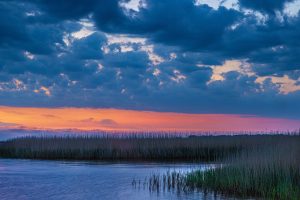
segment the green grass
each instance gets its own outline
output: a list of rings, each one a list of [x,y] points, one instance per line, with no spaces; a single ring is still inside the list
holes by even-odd
[[[286,200],[291,199],[296,200],[300,199],[300,137],[296,137],[291,140],[282,140],[277,144],[272,146],[268,145],[257,148],[245,150],[238,154],[231,157],[221,168],[211,169],[207,171],[198,171],[188,174],[186,178],[187,184],[191,187],[202,188],[210,190],[218,191],[225,194],[235,195],[245,197],[259,197],[269,199],[282,199]]]

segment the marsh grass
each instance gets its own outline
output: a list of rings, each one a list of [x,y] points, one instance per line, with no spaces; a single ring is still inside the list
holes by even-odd
[[[25,137],[8,140],[0,143],[0,157],[9,158],[47,159],[62,160],[110,160],[114,161],[123,160],[162,161],[219,161],[247,150],[256,149],[262,146],[270,146],[287,140],[289,141],[298,136],[291,136],[279,135],[275,136],[265,135],[257,135],[255,136],[201,136],[183,137],[157,136],[153,137],[147,136],[130,136],[116,137],[108,136],[104,137],[94,136],[44,137]]]
[[[195,171],[188,174],[172,173],[162,176],[152,175],[146,185],[152,191],[156,191],[163,187],[167,190],[186,191],[191,190],[216,191],[222,194],[231,195],[235,195],[243,197],[255,197],[271,199],[300,199],[300,138],[299,133],[291,135],[255,135],[233,136],[194,136],[188,137],[170,136],[137,136],[107,137],[91,136],[61,137],[27,137],[8,140],[0,143],[0,157],[9,158],[50,159],[79,160],[142,161],[216,161],[222,163],[222,167],[201,171]],[[135,187],[138,182],[132,182]]]
[[[198,171],[188,174],[186,178],[187,184],[192,188],[202,188],[220,192],[226,194],[235,195],[245,197],[249,196],[254,197],[260,197],[270,199],[291,199],[296,200],[300,199],[300,136],[294,137],[280,140],[272,145],[261,146],[261,147],[244,150],[226,160],[225,165],[220,168],[211,169],[207,171]]]
[[[222,164],[217,167],[191,172],[187,174],[175,172],[160,175],[158,174],[150,176],[147,185],[150,192],[170,191],[183,192],[200,191],[203,193],[211,192],[218,195],[234,197],[271,199],[296,200],[300,200],[300,136],[272,135],[274,136],[235,136],[221,137],[219,143],[223,147],[217,150],[219,151],[223,150],[229,147],[237,150],[223,156],[219,157]],[[192,138],[197,139],[205,140],[208,138]]]

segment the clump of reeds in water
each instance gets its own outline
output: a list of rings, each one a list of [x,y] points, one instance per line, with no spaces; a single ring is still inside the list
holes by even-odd
[[[154,174],[147,178],[146,177],[144,181],[142,184],[143,189],[147,189],[151,192],[155,192],[158,193],[168,191],[175,191],[178,193],[182,192],[186,192],[190,189],[187,185],[186,178],[185,174],[178,172],[174,171],[172,172],[168,171],[167,173],[161,174]],[[136,187],[140,188],[141,186],[141,182],[140,180],[136,181],[135,178],[132,182],[132,186],[136,188]]]

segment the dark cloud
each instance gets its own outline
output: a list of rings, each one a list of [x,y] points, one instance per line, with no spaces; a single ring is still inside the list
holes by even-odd
[[[101,48],[106,41],[106,38],[104,34],[96,33],[94,33],[82,39],[78,40],[76,40],[72,45],[72,49],[73,53],[76,58],[83,59],[98,59],[102,58],[102,53]]]
[[[83,123],[90,122],[95,122],[95,119],[93,118],[88,118],[86,119],[80,120],[80,122],[85,122]]]
[[[47,118],[59,118],[59,117],[54,115],[48,114],[43,114],[45,115],[41,115]]]
[[[101,119],[99,123],[103,126],[108,127],[114,127],[118,125],[118,123],[111,119],[102,119],[102,121]]]
[[[257,0],[239,0],[240,5],[243,7],[252,9],[268,13],[274,14],[276,10],[277,11],[282,11],[286,3],[296,1],[294,0],[265,0],[261,1]]]
[[[62,36],[63,28],[56,24],[42,24],[35,21],[30,20],[30,18],[37,18],[41,17],[37,14],[34,17],[30,15],[35,7],[25,4],[18,3],[14,1],[9,2],[1,1],[0,4],[0,18],[1,16],[0,25],[1,32],[0,35],[0,48],[20,50],[29,51],[36,54],[49,54],[53,52],[56,48],[55,43],[60,44],[62,43]]]
[[[140,8],[139,12],[131,10],[124,10],[120,5],[121,2],[129,2],[125,0],[99,1],[91,0],[87,2],[83,1],[66,1],[60,5],[53,1],[37,1],[37,5],[44,11],[53,16],[57,16],[60,20],[73,19],[79,19],[92,13],[93,19],[100,30],[111,33],[121,33],[143,35],[154,41],[170,45],[175,45],[187,49],[204,49],[209,47],[214,48],[227,28],[237,21],[242,14],[235,10],[222,7],[216,10],[206,5],[196,6],[193,0],[188,0],[184,1],[178,0],[155,1],[151,0],[146,1],[146,8]],[[166,15],[166,10],[168,11]]]
[[[150,38],[151,40],[165,44],[179,46],[185,49],[193,50],[198,49],[213,48],[218,42],[228,26],[232,25],[239,17],[240,13],[234,10],[229,10],[223,7],[216,10],[206,5],[198,6],[194,6],[194,1],[169,0],[167,1],[146,1],[147,7],[145,8],[141,8],[139,12],[132,14],[136,17],[125,15],[123,10],[115,4],[107,9],[107,8],[102,12],[100,11],[95,13],[94,19],[100,29],[107,32],[114,33],[126,33],[143,35]]]
[[[2,1],[0,8],[0,105],[29,106],[41,106],[110,107],[127,109],[205,113],[238,113],[299,118],[299,91],[282,94],[278,85],[274,84],[270,78],[261,83],[256,82],[257,76],[287,76],[299,83],[300,55],[300,16],[287,16],[282,13],[282,19],[272,15],[277,11],[281,11],[289,0],[283,1],[239,1],[240,7],[262,12],[266,16],[262,21],[253,12],[245,13],[243,9],[237,10],[220,7],[215,9],[203,4],[196,6],[193,0],[167,0],[163,1],[147,0],[146,7],[141,7],[138,11],[126,10],[119,5],[121,1],[111,0],[65,1],[61,2],[46,0],[24,1]],[[224,80],[210,81],[215,65],[223,65],[225,61],[234,59],[244,61],[251,65],[252,74],[246,74],[239,71],[233,71],[222,74]],[[72,33],[87,28],[82,21],[96,25],[90,28],[91,33],[77,38],[72,37]],[[108,33],[112,37],[124,36],[130,37],[133,41],[109,43]],[[47,88],[51,95],[40,92],[42,86]],[[134,40],[137,36],[146,39],[143,43]],[[112,125],[109,119],[104,119],[104,123]],[[131,48],[124,49],[124,45]]]
[[[3,46],[7,46],[10,44],[17,44],[27,39],[25,28],[24,24],[24,20],[25,16],[15,8],[20,8],[20,6],[12,4],[8,4],[4,2],[0,2],[0,26],[1,30],[0,37],[0,45]],[[15,24],[19,24],[18,26]]]
[[[14,123],[10,123],[0,122],[0,129],[4,127],[4,128],[7,127],[12,127],[19,126],[19,125]]]
[[[299,27],[299,18],[291,19],[284,18],[282,22],[274,16],[266,19],[267,21],[261,24],[255,15],[247,14],[246,16],[243,12],[226,8],[221,6],[216,10],[204,4],[196,6],[192,0],[183,1],[179,0],[173,1],[156,1],[150,0],[146,1],[146,7],[137,11],[129,10],[125,11],[120,5],[120,1],[113,0],[108,2],[102,1],[92,1],[87,4],[82,1],[77,1],[72,4],[68,1],[60,6],[52,1],[40,1],[38,5],[44,10],[50,14],[60,18],[61,20],[70,19],[77,19],[92,14],[92,18],[100,30],[109,33],[118,33],[139,35],[145,37],[154,42],[166,45],[175,46],[187,51],[201,52],[206,55],[198,59],[204,64],[210,65],[222,62],[226,59],[249,59],[258,66],[267,66],[277,63],[275,67],[275,71],[293,70],[299,68],[297,56],[298,52],[299,41],[297,37],[300,31],[295,27]],[[265,12],[271,14],[277,10],[281,11],[287,2],[292,2],[292,0],[268,1],[256,1],[240,0],[239,4],[243,7]],[[274,73],[271,66],[266,68],[258,69],[258,72],[263,74]],[[274,47],[278,47],[283,46],[286,48],[280,52],[273,52]],[[72,9],[72,12],[68,12],[70,6],[81,9]],[[237,26],[233,30],[231,26]]]
[[[79,0],[75,0],[59,1],[61,2],[50,0],[34,0],[29,2],[35,2],[39,7],[40,5],[41,9],[47,12],[60,19],[79,19],[89,14],[95,7],[98,1],[96,0],[83,0],[85,1]]]
[[[150,62],[149,58],[146,52],[142,51],[132,51],[128,52],[124,52],[112,53],[105,56],[104,61],[103,60],[104,65],[113,66],[120,68],[134,68],[137,70],[146,68]]]

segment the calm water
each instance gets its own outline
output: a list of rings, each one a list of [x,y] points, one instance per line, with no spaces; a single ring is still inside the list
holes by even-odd
[[[40,200],[45,199],[49,200],[54,199],[75,200],[84,199],[91,200],[95,199],[106,200],[110,199],[114,200],[121,199],[129,200],[168,199],[222,199],[211,194],[204,194],[200,192],[196,192],[185,194],[170,191],[160,192],[150,192],[147,187],[133,187],[131,183],[133,179],[139,180],[143,180],[150,175],[156,173],[164,174],[168,171],[179,171],[186,172],[197,169],[204,169],[211,166],[207,164],[175,164],[141,163],[109,163],[77,162],[45,161],[17,160],[10,159],[0,159],[0,199],[11,200]]]

